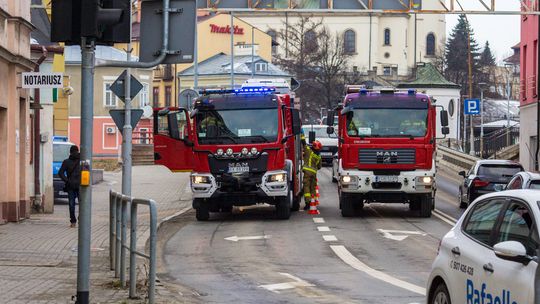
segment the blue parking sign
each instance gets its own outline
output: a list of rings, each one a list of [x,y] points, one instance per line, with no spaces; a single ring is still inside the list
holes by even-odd
[[[480,114],[480,99],[465,99],[464,104],[464,114],[467,115],[476,115]]]

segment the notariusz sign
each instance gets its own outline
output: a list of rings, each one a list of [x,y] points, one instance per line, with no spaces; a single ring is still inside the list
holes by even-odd
[[[63,73],[43,73],[29,72],[27,73],[22,73],[22,88],[32,89],[41,88],[63,88]]]

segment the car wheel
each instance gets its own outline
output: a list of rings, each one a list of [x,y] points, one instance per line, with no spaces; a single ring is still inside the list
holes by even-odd
[[[440,283],[435,290],[431,301],[430,304],[451,304],[451,302],[448,290],[445,284],[444,283]]]
[[[198,206],[194,209],[196,209],[196,219],[199,221],[205,221],[209,220],[210,215],[208,202],[203,200],[204,199],[195,199],[193,203],[194,206]]]
[[[463,193],[461,188],[460,186],[459,193],[459,198],[460,206],[458,206],[462,209],[466,209],[468,205],[467,203],[463,201]]]
[[[420,199],[420,217],[428,218],[432,216],[431,215],[433,207],[433,198],[432,194],[428,194],[426,195],[422,195]]]
[[[341,213],[343,217],[353,217],[355,214],[354,201],[352,197],[342,194],[339,198],[339,200],[341,208]]]

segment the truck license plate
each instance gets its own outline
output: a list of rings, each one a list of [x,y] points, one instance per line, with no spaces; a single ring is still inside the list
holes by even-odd
[[[249,172],[249,166],[241,164],[229,164],[228,172],[231,173],[240,173]]]
[[[332,156],[332,152],[321,152],[320,155],[323,156],[327,157],[328,156]]]
[[[59,191],[59,193],[57,194],[62,195],[68,195],[68,193],[64,191]]]
[[[389,183],[397,183],[398,181],[398,176],[376,176],[375,179],[376,182]]]

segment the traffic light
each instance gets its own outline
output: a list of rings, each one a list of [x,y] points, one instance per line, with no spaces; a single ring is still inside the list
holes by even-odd
[[[130,0],[52,0],[52,18],[51,40],[57,42],[65,42],[69,45],[80,44],[80,37],[87,37],[94,38],[97,44],[111,45],[114,43],[125,43],[129,42],[130,35],[129,30],[130,26]]]

